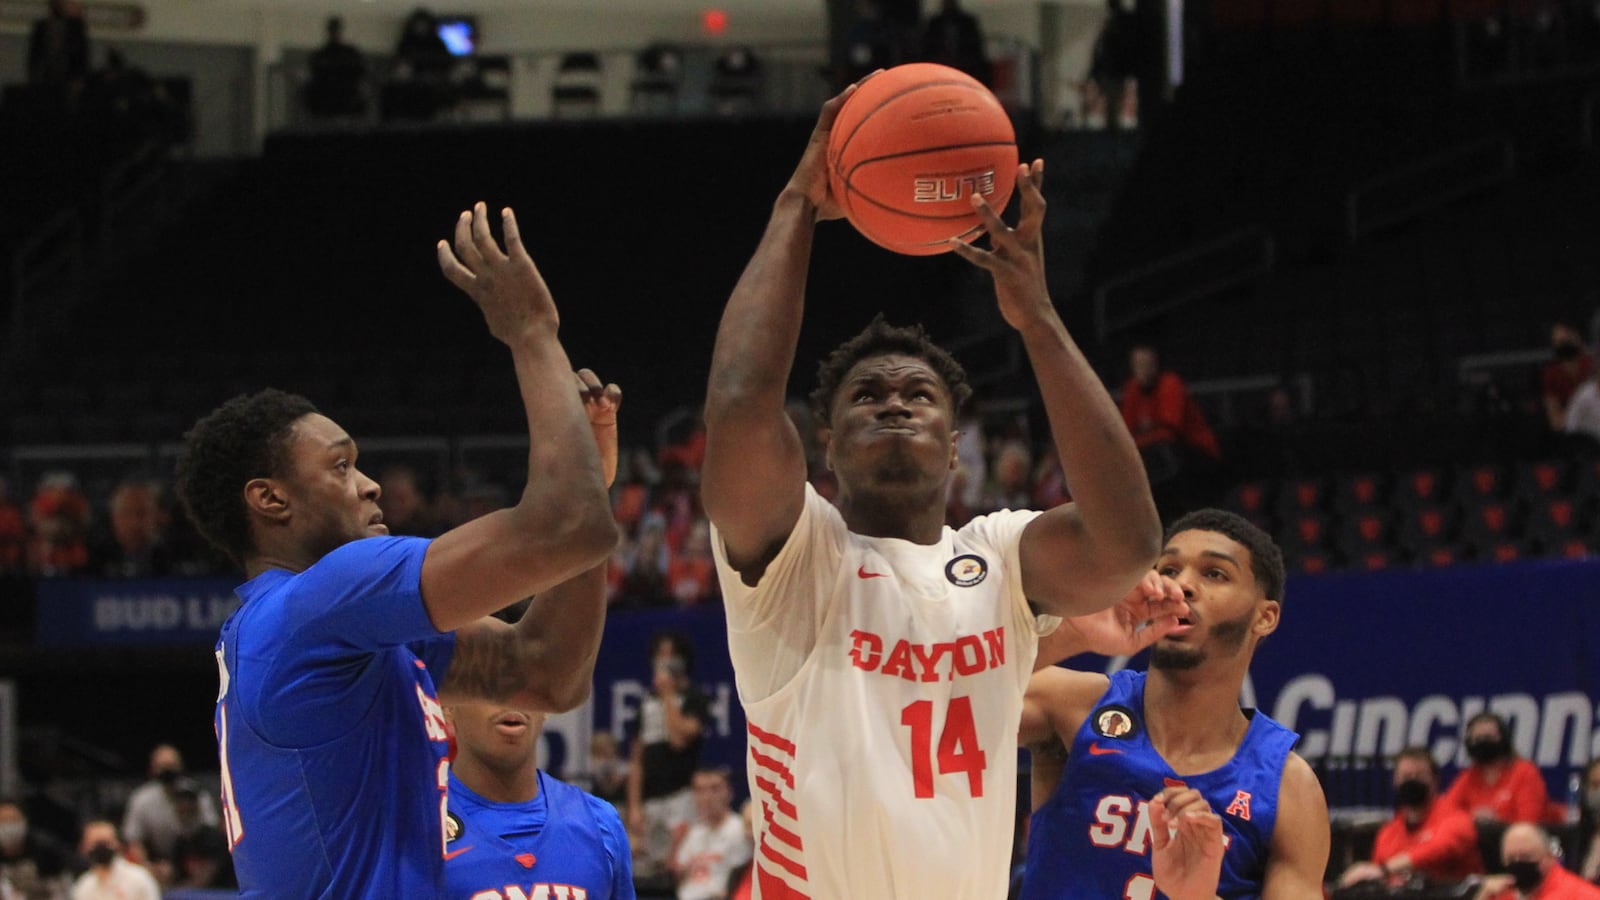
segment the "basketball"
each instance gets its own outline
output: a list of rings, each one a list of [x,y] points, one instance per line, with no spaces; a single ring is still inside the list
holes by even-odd
[[[970,204],[972,193],[982,193],[997,212],[1005,206],[1013,190],[1018,156],[1012,123],[996,97],[979,81],[955,69],[929,62],[897,66],[868,79],[849,97],[838,114],[830,134],[828,164],[831,189],[849,221],[866,237],[886,249],[909,255],[931,255],[950,251],[949,238],[970,241],[981,233],[980,220]]]

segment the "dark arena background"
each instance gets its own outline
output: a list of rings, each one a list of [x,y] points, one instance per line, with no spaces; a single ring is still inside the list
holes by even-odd
[[[64,4],[85,25],[87,58],[54,66],[29,47],[46,2],[0,6],[0,796],[20,797],[34,826],[76,848],[83,821],[121,817],[158,744],[175,745],[202,795],[217,793],[215,638],[239,579],[187,526],[171,487],[186,427],[228,397],[270,385],[303,393],[356,437],[394,532],[431,535],[507,503],[524,484],[527,437],[508,354],[438,269],[433,248],[472,201],[511,206],[561,311],[561,338],[573,361],[624,387],[622,468],[612,499],[627,536],[612,561],[610,613],[590,705],[550,721],[541,753],[547,770],[588,787],[596,782],[595,735],[613,734],[626,754],[650,680],[647,640],[664,628],[689,634],[711,710],[701,759],[729,765],[743,794],[744,734],[697,489],[706,378],[719,315],[826,98],[863,68],[939,56],[926,26],[942,3],[754,0],[482,3],[435,10],[451,55],[418,62],[397,44],[407,5],[157,0]],[[1298,731],[1333,812],[1330,891],[1392,813],[1391,757],[1410,744],[1430,748],[1446,782],[1467,763],[1461,730],[1475,712],[1496,711],[1547,782],[1550,826],[1575,870],[1590,850],[1581,776],[1600,744],[1600,405],[1592,362],[1600,332],[1600,4],[1575,0],[1136,0],[1117,15],[1089,0],[965,0],[985,37],[969,59],[1012,115],[1022,157],[1045,159],[1047,274],[1056,308],[1115,398],[1125,398],[1134,348],[1151,348],[1217,437],[1221,457],[1195,457],[1179,439],[1144,447],[1162,517],[1207,504],[1238,510],[1278,539],[1291,567],[1282,629],[1261,647],[1244,699]],[[951,523],[1001,507],[1043,507],[1068,500],[1022,343],[999,316],[988,277],[955,256],[897,257],[838,222],[819,225],[790,396],[804,400],[818,359],[881,312],[894,324],[920,323],[965,365],[977,390],[963,429]],[[316,54],[334,13],[361,62],[341,69]],[[169,897],[208,896],[169,871]],[[867,5],[897,28],[861,28]],[[641,896],[670,895],[671,883],[640,881]]]

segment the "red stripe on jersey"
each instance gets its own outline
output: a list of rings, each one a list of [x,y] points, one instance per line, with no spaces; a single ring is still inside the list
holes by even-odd
[[[809,896],[802,893],[789,886],[786,882],[772,874],[764,867],[758,864],[756,868],[760,892],[763,900],[810,900]]]
[[[766,816],[766,833],[776,838],[781,842],[791,847],[795,850],[803,852],[802,839],[797,835],[773,821],[770,816]]]
[[[755,779],[757,787],[773,801],[779,811],[792,820],[798,820],[797,808],[785,797],[780,793],[779,788],[772,782],[759,776]]]
[[[770,746],[793,757],[796,751],[795,745],[790,741],[780,736],[764,730],[752,724],[747,724],[747,728],[750,735],[761,742]]]
[[[794,778],[790,770],[776,759],[761,754],[752,747],[750,753],[753,760],[761,767],[769,770],[780,776],[787,787],[793,790],[794,786]]]
[[[777,853],[763,835],[760,849],[763,857],[779,866],[796,878],[803,881],[807,880],[806,871],[802,865]],[[765,896],[765,881],[763,881],[763,896]]]

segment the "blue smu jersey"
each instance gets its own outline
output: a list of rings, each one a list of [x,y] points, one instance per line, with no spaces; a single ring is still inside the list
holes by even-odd
[[[243,605],[224,624],[216,650],[222,682],[215,717],[221,763],[223,816],[243,897],[332,899],[437,897],[442,876],[447,734],[432,677],[442,677],[453,652],[453,637],[436,632],[421,602],[420,577],[426,539],[373,537],[345,544],[299,574],[271,569],[237,588]]]
[[[1227,845],[1217,894],[1227,900],[1259,897],[1262,889],[1283,768],[1298,736],[1259,711],[1246,711],[1251,718],[1244,738],[1232,759],[1217,769],[1180,778],[1154,749],[1143,721],[1145,673],[1123,670],[1112,675],[1109,687],[1075,735],[1062,776],[1054,793],[1032,816],[1021,900],[1102,900],[1109,897],[1148,900],[1157,896],[1151,876],[1149,800],[1171,783],[1179,782],[1199,791],[1222,819]]]
[[[635,900],[629,844],[620,818],[613,805],[538,771],[539,795],[527,804],[504,804],[486,800],[462,784],[452,773],[449,784],[450,833],[445,855],[446,900]]]

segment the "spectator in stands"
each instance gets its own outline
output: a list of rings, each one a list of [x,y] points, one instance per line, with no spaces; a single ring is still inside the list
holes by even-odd
[[[389,528],[391,534],[420,537],[434,537],[442,533],[435,520],[427,497],[421,487],[416,471],[409,465],[395,465],[387,468],[382,472],[384,522]]]
[[[1035,509],[1049,509],[1071,501],[1070,492],[1065,479],[1065,474],[1056,451],[1053,445],[1044,447],[1033,474],[1030,502],[1024,508]]]
[[[630,760],[621,757],[616,739],[610,731],[598,731],[592,734],[589,759],[590,775],[589,791],[596,796],[613,804],[621,810],[626,807],[629,776],[631,771]]]
[[[174,887],[202,889],[238,889],[237,881],[232,864],[227,836],[215,826],[201,825],[178,842],[174,851],[176,870]]]
[[[1582,338],[1577,329],[1566,323],[1557,323],[1552,327],[1551,340],[1553,359],[1542,368],[1540,377],[1542,400],[1549,428],[1555,432],[1567,431],[1567,417],[1568,405],[1579,386],[1594,373],[1593,358],[1584,346]]]
[[[842,43],[843,61],[835,68],[843,70],[834,89],[839,90],[877,69],[892,67],[911,60],[911,38],[900,22],[886,13],[882,0],[860,0],[857,4],[857,17],[847,28]]]
[[[1126,0],[1107,0],[1108,13],[1093,49],[1088,82],[1085,86],[1090,98],[1086,106],[1092,128],[1095,109],[1102,110],[1104,127],[1110,130],[1134,127],[1137,123],[1136,106],[1130,102],[1137,94],[1137,79],[1145,62],[1148,42],[1142,22],[1136,12],[1129,9]]]
[[[312,54],[309,61],[310,77],[305,89],[306,108],[313,116],[324,117],[360,116],[365,113],[367,101],[364,82],[366,64],[360,50],[342,40],[343,24],[341,17],[333,16],[326,21],[326,42]]]
[[[1562,867],[1558,858],[1559,845],[1545,830],[1534,824],[1520,823],[1507,828],[1501,842],[1501,853],[1506,873],[1486,876],[1476,896],[1476,900],[1600,900],[1600,888],[1586,882],[1576,874]]]
[[[28,76],[30,84],[60,87],[63,91],[63,100],[70,100],[82,87],[89,69],[89,47],[86,23],[81,5],[71,0],[50,0],[46,17],[35,22],[30,33],[28,56]]]
[[[173,573],[174,563],[172,552],[165,539],[168,517],[163,501],[161,484],[149,478],[132,478],[117,484],[107,503],[109,533],[96,542],[91,553],[91,570],[104,577],[117,578],[163,577]]]
[[[671,554],[667,543],[665,518],[653,510],[642,519],[638,533],[623,561],[623,575],[621,591],[624,602],[633,605],[660,605],[671,602],[671,595],[668,590],[668,575],[671,564]]]
[[[718,589],[711,552],[709,522],[702,517],[694,522],[677,553],[673,554],[668,567],[668,591],[681,607],[698,605],[706,602],[716,595]]]
[[[628,826],[636,838],[634,846],[636,871],[646,876],[664,874],[695,812],[690,780],[698,767],[703,734],[710,713],[709,700],[692,682],[693,649],[687,636],[673,631],[654,634],[649,645],[653,676],[652,690],[641,702],[639,728],[633,742],[628,797]]]
[[[85,827],[79,850],[89,862],[89,868],[76,881],[71,894],[72,900],[161,900],[161,890],[155,878],[145,868],[130,861],[122,855],[123,847],[113,823],[102,820],[88,822]]]
[[[992,480],[985,490],[980,512],[986,512],[1003,509],[1031,509],[1032,467],[1032,455],[1026,443],[1020,439],[1012,438],[1001,443],[996,454]]]
[[[75,476],[65,472],[53,472],[41,478],[29,507],[33,537],[29,546],[29,570],[36,575],[48,577],[80,573],[88,566],[89,558],[86,538],[89,521],[89,503],[79,489]]]
[[[992,81],[992,68],[986,55],[982,30],[975,16],[961,9],[959,0],[942,0],[940,11],[928,19],[923,33],[922,58],[926,61],[945,65],[960,70],[988,86]]]
[[[1600,884],[1600,759],[1594,759],[1585,767],[1582,778],[1582,794],[1580,800],[1578,827],[1575,843],[1577,870],[1588,882]]]
[[[68,865],[70,852],[47,835],[31,829],[19,799],[0,796],[0,897],[17,897],[32,900],[65,900],[69,889]]]
[[[677,881],[677,900],[724,900],[728,895],[728,882],[732,872],[752,858],[752,844],[742,819],[732,808],[731,775],[725,767],[698,770],[693,774],[691,788],[695,810],[694,819],[674,854],[672,865]]]
[[[0,476],[0,574],[24,571],[27,560],[28,538],[26,521],[21,509],[12,497],[8,480]]]
[[[149,766],[150,780],[135,790],[129,798],[123,822],[123,833],[129,844],[129,855],[134,861],[156,863],[169,867],[179,838],[203,824],[215,827],[219,822],[215,806],[209,795],[195,793],[193,783],[184,778],[184,762],[178,750],[169,744],[160,744],[152,750]]]
[[[1438,775],[1437,765],[1427,747],[1413,746],[1400,751],[1394,761],[1394,783],[1397,812],[1376,834],[1371,862],[1355,863],[1340,878],[1341,887],[1376,879],[1399,884],[1415,873],[1440,881],[1457,882],[1483,870],[1477,843],[1477,834],[1471,818],[1437,797]]]
[[[449,103],[450,85],[449,80],[453,61],[448,46],[440,36],[436,17],[426,9],[417,8],[406,19],[394,54],[393,67],[383,95],[384,119],[430,119]]]
[[[1600,447],[1600,375],[1590,375],[1573,393],[1567,406],[1564,427],[1564,433],[1589,442],[1588,451],[1592,451]]]
[[[1481,822],[1514,823],[1544,821],[1549,804],[1548,791],[1539,769],[1530,761],[1519,757],[1512,746],[1506,723],[1494,713],[1484,712],[1470,718],[1465,728],[1463,742],[1472,763],[1459,774],[1443,798],[1445,803]]]
[[[1177,373],[1162,370],[1157,349],[1147,344],[1137,344],[1130,349],[1130,377],[1122,389],[1121,408],[1123,418],[1143,456],[1157,506],[1165,520],[1189,510],[1212,504],[1222,455],[1216,438],[1204,414]]]

